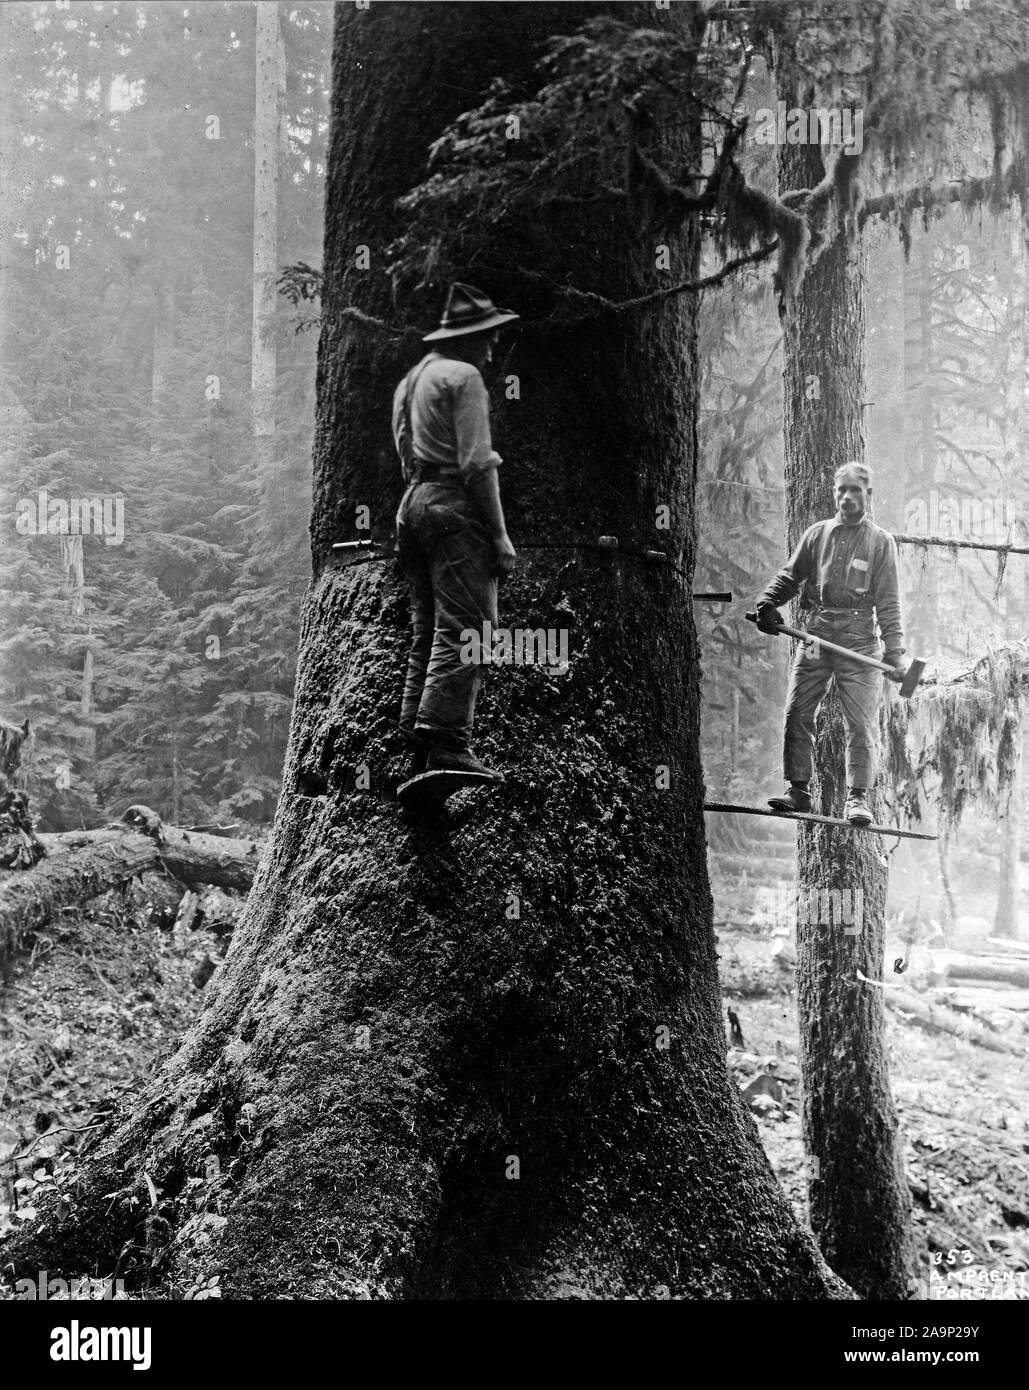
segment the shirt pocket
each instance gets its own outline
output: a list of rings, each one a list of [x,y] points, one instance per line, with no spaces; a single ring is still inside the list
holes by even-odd
[[[857,597],[867,596],[870,587],[871,565],[869,561],[861,557],[855,557],[848,566],[846,583],[847,591]]]

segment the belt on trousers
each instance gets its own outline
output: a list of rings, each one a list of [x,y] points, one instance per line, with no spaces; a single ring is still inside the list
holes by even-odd
[[[864,614],[871,615],[874,611],[872,607],[864,608],[835,608],[823,606],[816,606],[813,611],[813,617],[823,613],[830,614],[864,615]]]
[[[433,462],[414,460],[415,482],[460,481],[460,471],[456,468],[443,473],[443,465]]]

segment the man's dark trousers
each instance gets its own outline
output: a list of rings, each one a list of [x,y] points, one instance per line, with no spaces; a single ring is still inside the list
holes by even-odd
[[[484,621],[497,627],[497,582],[493,572],[495,550],[488,527],[460,480],[416,482],[406,490],[397,515],[398,552],[411,594],[412,640],[400,718],[401,729],[409,733],[416,729],[433,742],[457,751],[469,748],[481,671],[480,660],[461,660],[462,630],[471,629],[480,639]]]
[[[846,732],[846,770],[848,787],[872,788],[876,772],[876,742],[875,727],[883,677],[877,670],[820,647],[800,644],[796,653],[790,673],[784,720],[784,774],[789,782],[808,782],[812,771],[812,753],[816,712],[831,679],[835,675]],[[872,611],[818,610],[808,623],[807,632],[881,661],[883,649],[876,635]]]

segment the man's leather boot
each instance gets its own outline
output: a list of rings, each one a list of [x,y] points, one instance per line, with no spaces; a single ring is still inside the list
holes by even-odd
[[[432,738],[423,731],[413,728],[401,726],[400,732],[411,753],[411,761],[410,776],[418,776],[426,770],[427,758],[432,745]]]
[[[811,811],[811,798],[805,782],[801,784],[791,784],[783,796],[770,798],[768,804],[774,809],[782,811],[807,813]]]
[[[461,771],[477,773],[500,781],[504,780],[503,773],[483,764],[470,749],[456,750],[438,744],[429,751],[426,771]]]

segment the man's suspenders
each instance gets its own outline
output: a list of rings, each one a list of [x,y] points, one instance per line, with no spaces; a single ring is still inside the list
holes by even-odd
[[[851,562],[851,567],[855,559],[863,559],[867,568],[863,572],[866,580],[864,592],[859,596],[866,601],[871,594],[872,582],[872,549],[873,531],[867,526]],[[832,533],[831,527],[826,525],[819,542],[815,564],[815,574],[818,579],[816,604],[817,608],[829,608],[824,602],[820,577],[823,572],[823,562],[829,538]],[[844,579],[845,587],[851,587],[851,579],[849,573]],[[852,607],[856,609],[865,606],[855,602]],[[868,605],[868,612],[872,613],[872,606]]]
[[[830,532],[830,527],[824,526],[815,557],[815,573],[816,605],[820,608],[824,606],[824,598],[821,579],[823,572],[823,562]]]
[[[410,484],[415,478],[415,465],[412,418],[411,408],[414,388],[420,376],[430,360],[428,356],[415,366],[407,374],[403,407],[403,415],[405,428],[404,439],[404,446],[401,457],[403,475],[405,484]]]

